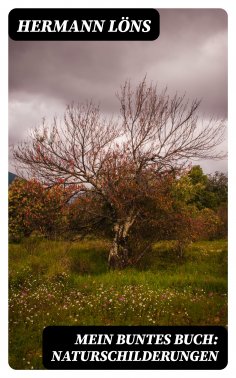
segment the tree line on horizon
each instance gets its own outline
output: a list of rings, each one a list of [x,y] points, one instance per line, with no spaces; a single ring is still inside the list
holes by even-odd
[[[153,243],[162,240],[174,240],[177,253],[177,257],[182,257],[186,246],[193,241],[227,238],[227,202],[228,184],[227,175],[219,172],[209,175],[204,174],[201,167],[197,165],[191,168],[178,178],[169,177],[160,183],[152,199],[143,199],[142,208],[143,212],[138,227],[133,228],[129,241],[132,251],[127,260],[126,266],[136,264],[151,248]],[[9,186],[9,234],[10,242],[19,242],[31,236],[40,236],[48,239],[59,240],[79,240],[89,235],[98,238],[103,238],[112,242],[113,235],[113,225],[109,218],[109,209],[95,197],[93,191],[75,195],[72,186],[67,187],[62,183],[46,189],[38,180],[24,180],[17,177]]]

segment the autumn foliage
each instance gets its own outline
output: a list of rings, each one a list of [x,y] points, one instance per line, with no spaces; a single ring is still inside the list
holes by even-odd
[[[92,189],[84,191],[82,186],[66,186],[61,181],[50,188],[46,188],[39,182],[35,180],[29,181],[18,179],[11,184],[9,191],[9,231],[11,240],[18,240],[23,237],[27,237],[35,233],[42,235],[48,238],[69,238],[73,240],[87,235],[91,235],[112,241],[114,237],[114,220],[120,220],[116,227],[120,227],[119,242],[127,253],[125,265],[132,265],[138,262],[146,253],[151,251],[153,243],[159,240],[175,240],[177,257],[183,257],[186,246],[193,241],[214,238],[222,234],[225,218],[224,206],[226,197],[222,189],[214,187],[214,192],[220,192],[218,208],[209,208],[216,203],[218,197],[208,203],[209,207],[199,206],[199,190],[203,198],[213,198],[208,193],[211,187],[212,176],[203,175],[202,169],[195,166],[191,169],[180,172],[178,176],[172,173],[158,173],[151,167],[140,174],[137,181],[132,165],[126,157],[117,153],[115,158],[113,151],[113,156],[106,163],[103,169],[107,171],[102,182],[104,196],[99,195]],[[125,237],[128,229],[130,237]],[[135,211],[135,216],[131,211]],[[123,229],[125,224],[127,229]]]
[[[68,201],[71,195],[71,189],[66,189],[60,184],[54,186],[46,189],[42,184],[35,180],[28,181],[20,179],[15,179],[11,185],[9,191],[9,235],[11,240],[17,240],[23,237],[28,237],[34,232],[36,232],[47,237],[59,237],[61,232],[66,229],[67,221],[67,209],[65,205]]]

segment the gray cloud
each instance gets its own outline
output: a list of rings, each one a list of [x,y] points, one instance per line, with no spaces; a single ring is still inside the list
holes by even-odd
[[[160,13],[160,37],[155,41],[143,42],[33,42],[9,41],[9,105],[10,124],[9,135],[10,143],[14,143],[26,135],[28,129],[40,123],[43,116],[49,117],[63,112],[65,105],[73,101],[82,101],[92,98],[100,103],[105,112],[110,113],[118,112],[119,108],[115,93],[119,88],[121,83],[129,77],[133,82],[139,81],[146,73],[148,79],[158,83],[161,89],[167,85],[171,93],[177,90],[180,93],[186,92],[188,96],[202,98],[202,111],[205,117],[215,114],[220,117],[227,117],[227,14],[222,10],[206,9],[200,10],[162,9]],[[212,165],[217,163],[210,163],[210,170]]]

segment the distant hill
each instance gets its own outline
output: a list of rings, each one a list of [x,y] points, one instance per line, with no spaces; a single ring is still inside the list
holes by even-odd
[[[18,177],[16,174],[9,172],[8,173],[8,185],[10,185],[14,180],[15,179]]]

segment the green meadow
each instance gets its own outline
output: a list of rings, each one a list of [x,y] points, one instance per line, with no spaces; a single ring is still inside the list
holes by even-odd
[[[88,239],[75,243],[29,238],[19,244],[10,243],[9,248],[9,365],[15,369],[43,369],[42,360],[42,330],[49,325],[214,325],[227,325],[227,240],[197,242],[190,245],[182,258],[178,258],[171,242],[160,242],[155,244],[152,252],[140,261],[140,265],[120,271],[110,271],[107,266],[109,244],[103,240]]]

